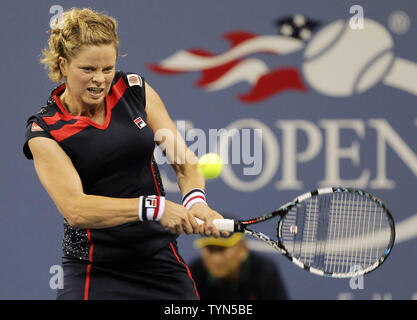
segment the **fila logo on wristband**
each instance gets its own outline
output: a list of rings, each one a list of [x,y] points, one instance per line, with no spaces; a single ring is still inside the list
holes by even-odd
[[[204,191],[196,188],[197,189],[193,189],[186,194],[183,198],[183,206],[188,209],[189,209],[195,204],[201,202],[207,204],[206,200],[206,196]]]
[[[159,221],[164,213],[165,203],[165,197],[152,195],[148,196],[139,196],[139,206],[138,213],[140,221]]]
[[[147,198],[145,198],[145,207],[148,208],[156,208],[157,206],[157,199]]]

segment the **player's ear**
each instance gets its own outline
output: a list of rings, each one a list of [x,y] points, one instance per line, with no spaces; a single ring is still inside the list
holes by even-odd
[[[59,67],[62,75],[64,78],[67,76],[68,63],[68,60],[65,58],[61,56],[58,59],[59,63]]]

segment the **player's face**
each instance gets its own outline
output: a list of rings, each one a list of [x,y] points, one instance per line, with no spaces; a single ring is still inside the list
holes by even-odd
[[[77,103],[82,107],[97,106],[103,104],[111,86],[112,81],[115,75],[115,68],[117,55],[116,50],[112,43],[107,45],[93,46],[83,46],[75,57],[72,58],[64,67],[64,74],[66,81],[66,88],[73,102]]]

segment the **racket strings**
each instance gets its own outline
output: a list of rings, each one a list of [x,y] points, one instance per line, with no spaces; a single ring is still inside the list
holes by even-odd
[[[293,257],[310,267],[316,268],[328,273],[348,273],[356,270],[369,268],[381,257],[388,246],[391,236],[390,225],[384,208],[374,201],[362,195],[345,192],[338,192],[327,196],[330,204],[323,210],[323,196],[314,197],[304,202],[298,207],[292,209],[286,216],[282,228],[282,238],[284,245]]]

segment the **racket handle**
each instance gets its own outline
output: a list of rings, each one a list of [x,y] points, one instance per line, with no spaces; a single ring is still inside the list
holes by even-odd
[[[232,219],[214,219],[213,222],[216,227],[219,231],[222,231],[235,232],[235,221]],[[204,224],[204,221],[198,218],[195,218],[197,222],[199,225]]]

